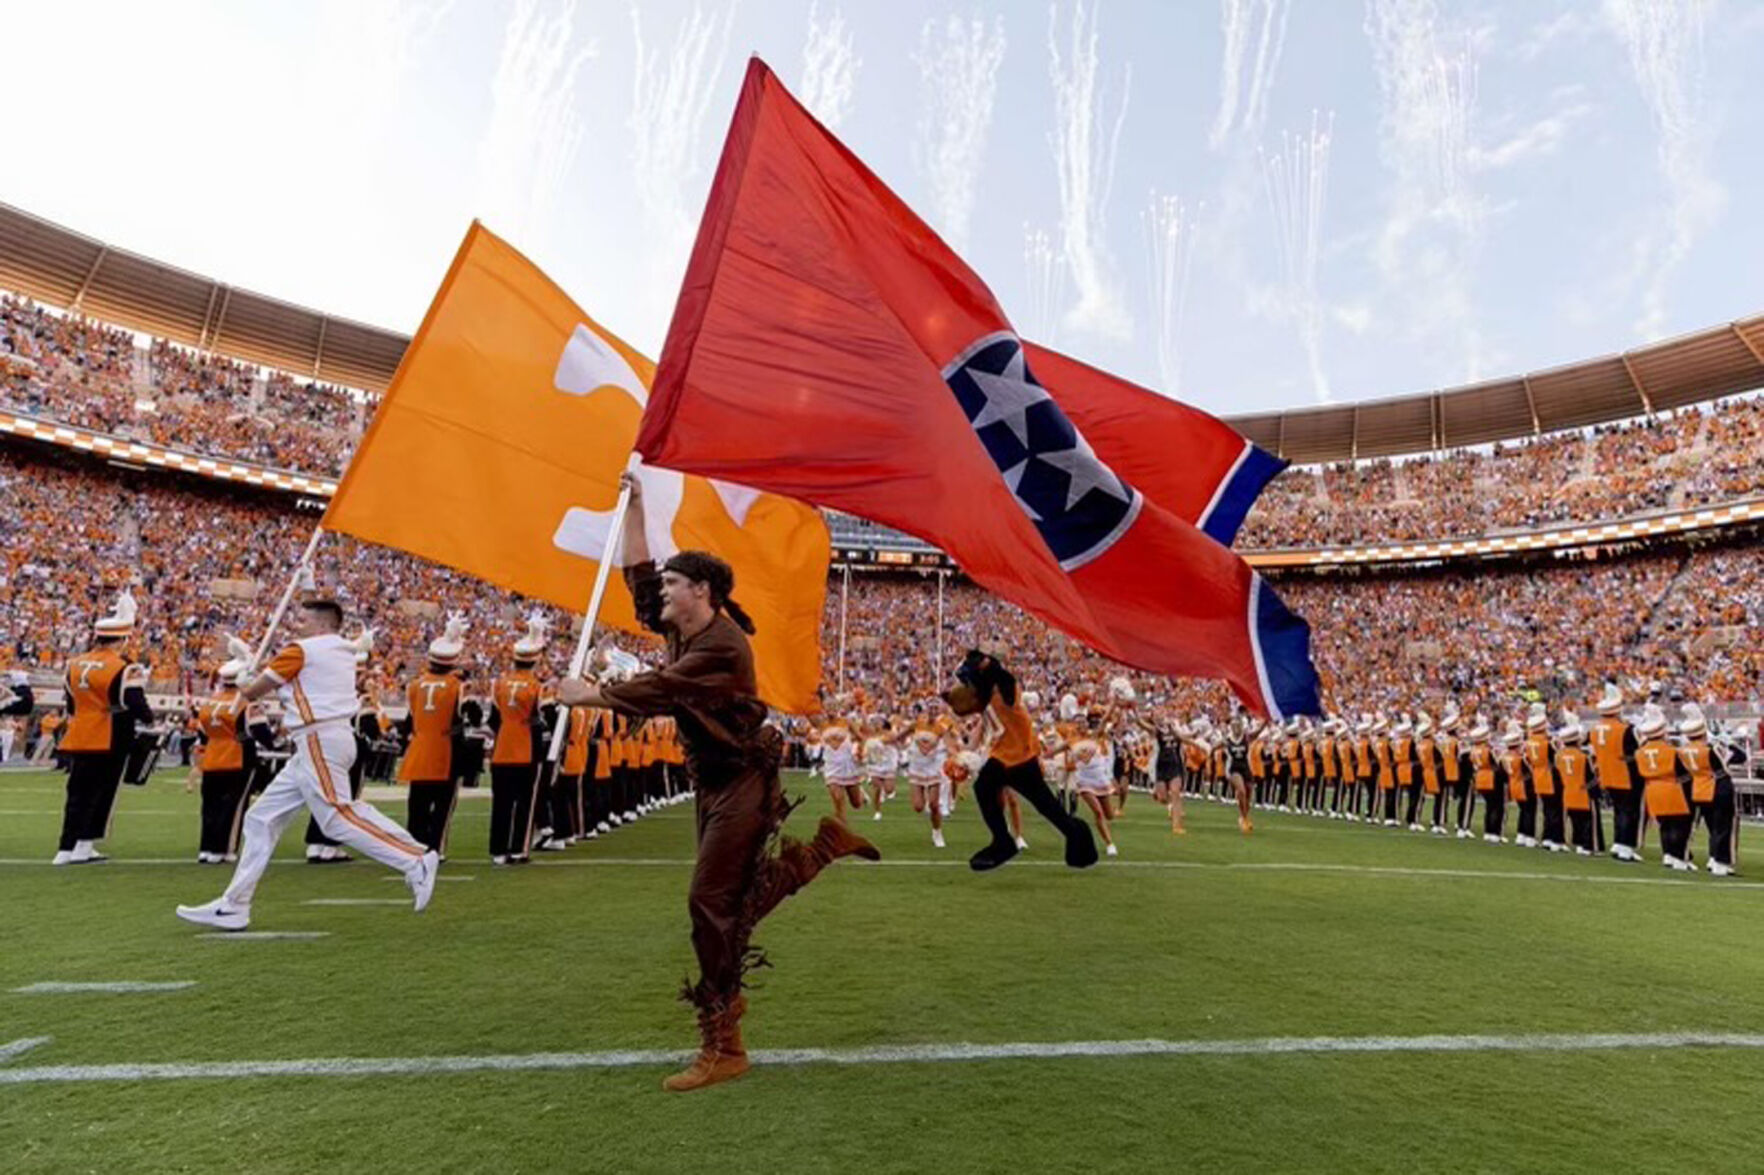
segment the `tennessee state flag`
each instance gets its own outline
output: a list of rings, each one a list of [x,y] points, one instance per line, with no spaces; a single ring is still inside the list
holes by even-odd
[[[654,371],[653,364],[599,326],[522,254],[474,222],[325,514],[325,527],[433,560],[513,591],[577,612],[584,610]],[[761,695],[773,706],[796,713],[813,710],[820,669],[819,635],[830,541],[820,513],[799,502],[662,468],[640,469],[648,546],[658,560],[680,549],[706,549],[729,561],[736,575],[736,596],[755,621],[754,648]],[[631,632],[642,632],[621,576],[613,576],[604,601],[600,622]]]
[[[987,287],[922,221],[792,98],[762,62],[750,62],[636,445],[646,460],[823,504],[886,523],[941,546],[978,582],[1112,658],[1153,672],[1224,679],[1251,710],[1277,717],[1318,711],[1317,677],[1309,656],[1309,630],[1238,556],[1196,525],[1226,498],[1254,493],[1272,472],[1249,464],[1242,442],[1174,428],[1143,392],[1019,341]],[[1190,474],[1191,449],[1205,454]]]

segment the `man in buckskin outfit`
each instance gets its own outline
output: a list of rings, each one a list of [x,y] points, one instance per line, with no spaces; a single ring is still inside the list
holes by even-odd
[[[665,667],[607,686],[569,679],[559,684],[558,699],[566,705],[601,706],[633,718],[667,715],[676,720],[696,798],[697,858],[689,893],[692,939],[701,974],[682,994],[697,1009],[702,1047],[689,1067],[663,1082],[667,1091],[691,1091],[740,1076],[750,1067],[739,1030],[746,1003],[742,990],[744,972],[759,956],[749,939],[757,922],[834,860],[850,855],[879,860],[876,848],[828,817],[807,844],[784,838],[775,853],[771,845],[791,807],[783,796],[779,775],[783,738],[765,723],[766,705],[759,699],[751,645],[752,621],[731,597],[733,574],[726,562],[705,552],[680,551],[658,569],[652,562],[645,537],[640,483],[628,473],[622,481],[631,493],[623,537],[625,573],[641,622],[667,638]]]

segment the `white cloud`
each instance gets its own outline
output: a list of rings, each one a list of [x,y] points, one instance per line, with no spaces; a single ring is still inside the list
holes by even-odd
[[[1657,161],[1667,198],[1660,224],[1636,242],[1634,253],[1635,277],[1643,283],[1642,314],[1635,327],[1640,338],[1658,338],[1668,327],[1667,291],[1679,266],[1686,260],[1699,240],[1721,220],[1727,202],[1727,190],[1710,171],[1709,156],[1715,128],[1703,96],[1704,68],[1703,47],[1708,5],[1702,0],[1607,0],[1604,12],[1614,32],[1625,45],[1638,86],[1652,116],[1658,138]]]
[[[582,138],[576,79],[581,65],[597,53],[594,41],[578,41],[574,30],[576,5],[572,2],[542,14],[535,0],[518,0],[508,19],[490,88],[490,116],[478,149],[478,214],[495,230],[520,244],[548,224],[560,187],[569,174]]]
[[[1098,86],[1099,53],[1093,12],[1088,22],[1082,0],[1073,5],[1066,55],[1061,54],[1058,6],[1051,7],[1049,33],[1050,73],[1055,99],[1055,121],[1052,142],[1058,177],[1061,216],[1060,246],[1077,299],[1064,316],[1064,324],[1078,332],[1123,342],[1132,336],[1132,321],[1108,246],[1108,207],[1120,137],[1128,105],[1131,70],[1123,69],[1120,99],[1112,127],[1105,126],[1109,96]]]
[[[855,81],[861,62],[855,54],[855,42],[841,11],[835,8],[825,20],[821,19],[817,2],[810,5],[808,34],[805,41],[803,71],[800,97],[806,108],[830,130],[836,130],[850,111],[855,91]]]
[[[1208,139],[1212,148],[1220,148],[1236,134],[1252,142],[1258,139],[1266,116],[1267,103],[1284,47],[1290,0],[1221,0],[1222,48],[1219,108]],[[1250,67],[1246,86],[1244,75],[1246,63]],[[1254,44],[1254,59],[1249,58],[1252,40]]]
[[[921,79],[921,108],[913,159],[930,187],[930,222],[958,253],[965,250],[975,197],[975,181],[979,176],[992,120],[999,72],[1006,46],[1003,21],[950,16],[941,21],[928,20],[922,28],[916,59]]]

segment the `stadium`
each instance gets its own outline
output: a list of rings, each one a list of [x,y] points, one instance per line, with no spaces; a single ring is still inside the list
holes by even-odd
[[[689,1060],[676,979],[694,967],[681,900],[705,824],[677,717],[639,723],[558,695],[589,647],[580,609],[320,524],[410,373],[423,333],[402,334],[226,283],[0,202],[0,871],[10,901],[0,978],[0,1130],[8,1170],[356,1170],[416,1162],[440,1170],[1000,1170],[1008,1167],[1275,1171],[1755,1169],[1752,1091],[1764,1072],[1750,838],[1764,812],[1764,314],[1493,381],[1389,397],[1223,416],[1233,434],[1284,463],[1227,545],[1308,624],[1320,709],[1259,719],[1223,681],[1158,673],[1108,656],[987,587],[959,553],[860,514],[822,507],[829,552],[815,631],[796,635],[820,678],[812,703],[771,712],[798,836],[829,816],[881,856],[841,862],[764,923],[745,1028],[753,1071],[694,1098],[664,1098],[656,1084]],[[222,884],[244,848],[253,801],[303,752],[292,703],[237,722],[250,767],[211,811],[212,701],[257,671],[250,644],[319,597],[374,634],[350,710],[352,788],[437,856],[414,918],[398,877],[319,827],[280,840],[249,922],[200,932],[172,917]],[[1107,855],[1079,875],[1063,868],[1054,830],[1011,800],[1017,855],[998,873],[972,877],[966,858],[989,834],[975,784],[992,739],[946,715],[946,692],[973,649],[1007,660],[1059,806]],[[80,762],[76,671],[97,627],[129,660],[107,714],[141,697],[95,837],[68,833]],[[572,747],[510,818],[498,798],[510,668],[533,675],[533,739]],[[458,697],[442,807],[418,818],[418,682],[449,678]],[[679,651],[627,621],[598,639],[608,698]],[[940,746],[931,776],[908,767],[917,734]],[[1578,748],[1614,730],[1617,768]]]

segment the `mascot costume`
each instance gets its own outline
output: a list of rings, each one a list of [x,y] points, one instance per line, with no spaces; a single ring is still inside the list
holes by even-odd
[[[971,789],[992,838],[990,843],[972,856],[969,866],[976,871],[989,871],[1009,861],[1019,850],[1006,822],[1002,792],[1008,787],[1031,805],[1065,837],[1065,862],[1076,869],[1095,865],[1099,857],[1090,829],[1063,806],[1046,783],[1041,769],[1039,740],[1015,677],[1004,667],[994,650],[978,648],[969,651],[956,672],[957,683],[941,696],[958,716],[982,715],[996,737]]]

